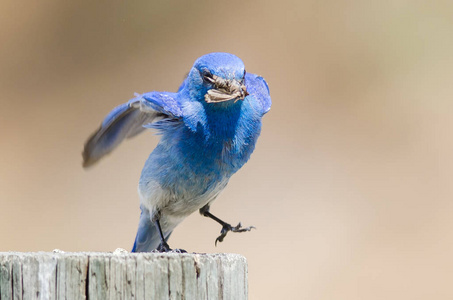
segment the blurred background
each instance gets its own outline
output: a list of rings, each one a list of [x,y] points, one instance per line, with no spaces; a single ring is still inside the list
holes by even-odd
[[[50,251],[57,248],[67,251],[112,251],[119,247],[131,250],[139,218],[137,186],[142,166],[158,140],[157,136],[147,133],[127,142],[93,168],[86,170],[81,167],[83,143],[113,107],[133,97],[133,92],[175,91],[194,62],[201,55],[214,51],[231,52],[243,59],[248,72],[261,74],[269,84],[273,103],[272,110],[265,116],[262,134],[250,162],[232,178],[228,187],[213,205],[212,212],[229,222],[257,226],[257,230],[243,234],[229,234],[224,242],[215,247],[214,242],[221,229],[216,223],[195,213],[176,229],[169,242],[172,246],[196,252],[233,252],[243,254],[249,261],[249,299],[453,299],[453,217],[453,141],[451,131],[453,124],[453,1],[315,1],[98,1],[0,1],[0,251]]]

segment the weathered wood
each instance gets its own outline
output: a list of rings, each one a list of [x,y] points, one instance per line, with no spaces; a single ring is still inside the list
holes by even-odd
[[[44,299],[135,299],[247,299],[247,266],[245,258],[236,254],[190,254],[168,253],[129,253],[125,252],[103,253],[70,253],[58,252],[52,253],[42,252],[32,253],[0,252],[0,300],[15,299],[19,300]]]

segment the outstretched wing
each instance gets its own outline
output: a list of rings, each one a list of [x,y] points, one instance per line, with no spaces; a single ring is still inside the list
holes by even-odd
[[[181,116],[181,109],[179,103],[176,98],[177,94],[173,93],[167,93],[151,92],[139,96],[113,109],[106,117],[97,131],[92,134],[85,144],[83,154],[83,167],[91,166],[104,156],[114,150],[124,139],[132,137],[142,132],[145,128],[144,126],[162,119],[169,119],[178,120]]]
[[[245,83],[247,90],[249,94],[254,96],[257,101],[258,101],[263,115],[269,111],[271,107],[271,100],[270,95],[269,88],[266,82],[263,77],[254,74],[246,73],[245,79]]]

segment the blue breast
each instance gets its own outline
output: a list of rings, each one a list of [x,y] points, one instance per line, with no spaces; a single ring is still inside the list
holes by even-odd
[[[242,101],[211,104],[196,102],[185,103],[183,122],[176,126],[168,129],[161,129],[162,137],[160,142],[149,158],[142,173],[141,181],[152,179],[158,181],[161,186],[171,190],[176,193],[189,193],[200,194],[216,187],[217,184],[225,181],[242,167],[248,160],[255,147],[256,141],[261,131],[261,113],[252,97],[248,97]]]

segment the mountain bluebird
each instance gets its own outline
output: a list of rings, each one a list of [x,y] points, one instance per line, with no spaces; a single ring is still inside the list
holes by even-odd
[[[135,98],[117,107],[107,115],[100,127],[86,142],[83,153],[83,167],[91,166],[121,143],[125,139],[135,136],[147,128],[156,129],[161,136],[160,141],[147,160],[141,174],[138,188],[140,199],[141,213],[138,230],[132,252],[146,252],[154,250],[166,252],[171,250],[167,242],[170,235],[177,225],[197,209],[204,216],[211,218],[222,225],[221,235],[215,240],[221,242],[229,231],[236,232],[249,231],[252,227],[243,228],[240,223],[236,226],[232,226],[210,213],[210,206],[227,184],[230,177],[246,163],[254,149],[261,130],[261,118],[270,110],[271,102],[268,86],[263,78],[254,74],[246,73],[243,62],[236,56],[226,53],[211,53],[197,59],[177,93],[163,92],[151,92],[139,95]]]

